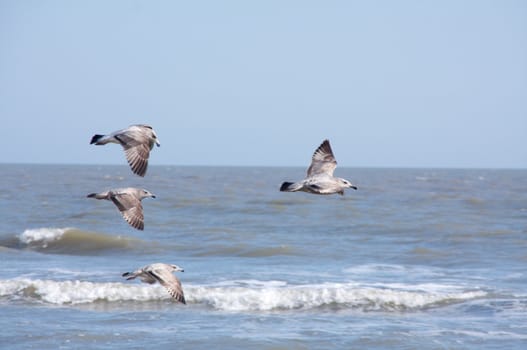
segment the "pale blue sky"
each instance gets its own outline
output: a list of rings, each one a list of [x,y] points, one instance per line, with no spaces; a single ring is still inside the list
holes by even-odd
[[[122,150],[116,145],[97,147],[88,144],[93,134],[114,131],[135,123],[150,123],[156,130],[163,146],[154,150],[150,164],[196,165],[284,165],[307,166],[312,153],[325,137],[330,139],[340,166],[356,167],[385,166],[418,167],[527,167],[527,1],[147,1],[50,1],[0,0],[0,110],[2,129],[0,162],[126,164]]]

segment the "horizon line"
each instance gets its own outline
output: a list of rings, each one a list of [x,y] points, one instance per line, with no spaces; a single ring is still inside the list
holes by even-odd
[[[468,166],[464,167],[456,166],[423,166],[385,165],[380,166],[372,165],[365,165],[351,166],[339,165],[337,169],[409,169],[424,169],[465,170],[527,170],[527,167],[500,167],[478,166]],[[219,168],[223,167],[228,168],[230,167],[235,168],[308,168],[303,165],[247,165],[225,164],[149,164],[149,167],[214,167]],[[80,163],[28,162],[4,162],[0,161],[0,165],[26,165],[49,166],[107,166],[111,167],[118,166],[128,167],[128,164],[106,163]]]

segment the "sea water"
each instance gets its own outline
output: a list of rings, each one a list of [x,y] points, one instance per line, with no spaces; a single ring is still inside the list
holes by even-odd
[[[352,181],[360,189],[333,196],[278,192],[281,182],[301,179],[306,172],[303,168],[151,166],[145,178],[134,176],[126,166],[50,165],[4,165],[0,165],[0,328],[0,347],[8,349],[145,349],[233,349],[526,349],[527,341],[527,170],[395,169],[337,169],[335,174]],[[88,193],[129,186],[146,188],[158,197],[144,199],[145,231],[137,231],[126,223],[112,202],[85,198]],[[162,286],[124,280],[120,274],[154,262],[175,263],[186,270],[177,274],[182,283],[187,305],[176,303]]]

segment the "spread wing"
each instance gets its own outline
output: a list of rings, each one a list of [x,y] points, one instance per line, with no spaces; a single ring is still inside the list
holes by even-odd
[[[127,148],[123,145],[125,149],[125,154],[128,162],[133,172],[138,175],[144,177],[148,166],[148,160],[150,152],[149,148],[143,144]]]
[[[312,157],[312,161],[310,166],[307,171],[307,175],[308,177],[319,174],[327,174],[333,177],[333,173],[337,165],[337,163],[332,151],[330,144],[328,140],[324,140],[321,145],[317,148]]]
[[[137,197],[130,193],[123,192],[121,193],[117,193],[110,197],[112,201],[117,207],[126,221],[133,227],[139,230],[144,230],[144,219],[143,208],[141,202]]]
[[[145,176],[148,164],[149,155],[154,143],[154,142],[151,136],[151,128],[146,126],[133,126],[124,130],[120,133],[115,135],[115,138],[120,142],[124,149],[127,160],[133,172],[140,176]]]
[[[179,280],[173,273],[166,269],[160,268],[156,269],[150,270],[150,274],[158,280],[160,284],[164,286],[172,297],[179,302],[186,304],[186,303],[183,291],[182,286]]]

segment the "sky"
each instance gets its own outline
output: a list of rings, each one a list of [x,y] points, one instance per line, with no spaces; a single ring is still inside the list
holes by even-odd
[[[527,168],[527,2],[522,0],[368,1],[174,1],[92,0],[86,1],[0,0],[0,115],[2,127],[0,163],[121,164],[127,164],[120,145],[90,146],[91,135],[108,133],[137,123],[153,125],[162,144],[151,152],[150,165],[308,166],[314,150],[325,138],[329,139],[340,167],[396,167]]]

